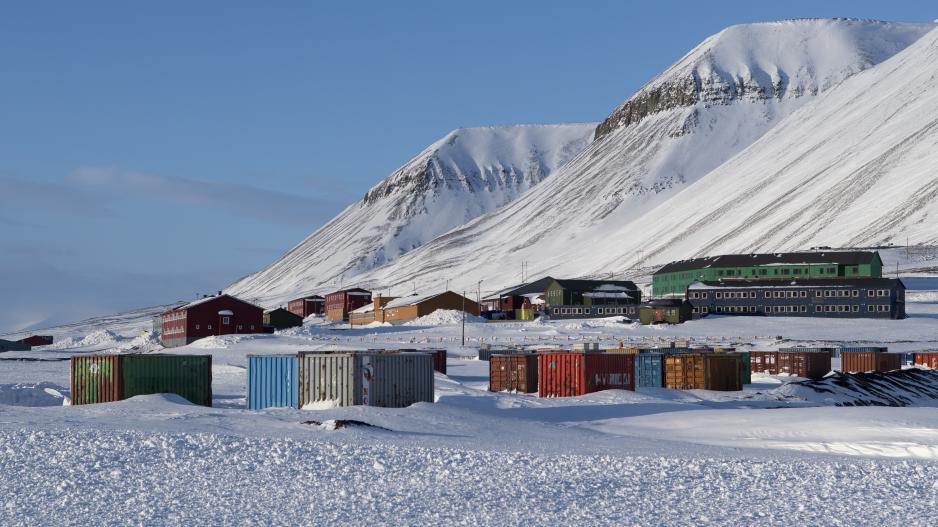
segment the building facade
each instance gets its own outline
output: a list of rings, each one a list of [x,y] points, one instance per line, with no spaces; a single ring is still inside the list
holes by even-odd
[[[735,279],[747,279],[751,280],[829,278],[882,278],[882,261],[877,251],[827,251],[767,254],[725,255],[684,260],[670,263],[658,270],[653,277],[653,296],[683,296],[688,285],[696,281],[706,282]]]
[[[162,314],[161,340],[164,347],[174,347],[186,345],[204,337],[232,334],[250,334],[263,332],[263,316],[264,310],[260,307],[226,294],[210,296],[173,309]]]
[[[325,300],[323,296],[313,295],[288,301],[287,309],[291,312],[301,317],[305,318],[312,315],[321,315],[325,313]]]
[[[330,293],[325,296],[324,306],[328,320],[337,321],[348,320],[349,313],[354,310],[372,303],[372,295],[370,291],[358,288],[351,288]]]
[[[350,324],[354,326],[377,322],[396,324],[404,323],[430,314],[440,309],[462,311],[475,316],[480,315],[480,304],[455,292],[447,291],[446,292],[427,295],[414,295],[396,298],[376,296],[374,305],[361,308],[351,313]]]
[[[875,318],[898,319],[905,318],[905,287],[901,280],[884,278],[856,278],[852,279],[766,280],[734,280],[695,282],[687,287],[686,296],[695,316],[718,315],[748,315],[853,318]]]
[[[642,304],[639,309],[639,319],[641,323],[646,325],[667,323],[668,324],[679,324],[691,319],[693,314],[692,306],[683,299],[668,298],[651,300]]]
[[[561,306],[595,306],[618,305],[638,305],[641,301],[641,292],[633,282],[617,280],[582,280],[554,279],[547,288],[545,299],[548,307]]]
[[[533,282],[512,287],[485,298],[481,302],[484,317],[486,312],[501,315],[489,318],[514,319],[519,311],[529,312],[542,311],[546,306],[546,288],[555,280],[548,276]]]

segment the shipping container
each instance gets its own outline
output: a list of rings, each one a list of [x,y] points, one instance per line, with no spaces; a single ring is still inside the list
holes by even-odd
[[[576,396],[608,389],[616,389],[635,390],[635,354],[584,353],[562,352],[560,353],[543,353],[538,355],[539,396],[544,397],[555,397]]]
[[[86,355],[84,356],[72,356],[71,361],[71,378],[70,382],[71,392],[71,405],[111,402],[123,399],[121,365],[120,355]]]
[[[289,407],[296,408],[298,404],[298,361],[296,355],[248,355],[247,407],[254,410],[275,407]]]
[[[444,349],[440,349],[438,350],[425,350],[425,352],[430,354],[433,358],[433,365],[435,371],[443,374],[447,374],[447,351]]]
[[[174,393],[196,404],[211,406],[212,401],[211,380],[211,356],[202,355],[129,354],[125,355],[92,355],[71,357],[71,387],[73,404],[85,404],[117,401],[140,395],[163,393]]]
[[[826,376],[831,370],[831,353],[827,351],[795,351],[799,348],[785,348],[778,351],[751,351],[751,363],[752,371],[773,375],[785,374],[817,380]]]
[[[505,354],[528,353],[530,352],[522,349],[506,348],[480,347],[478,353],[478,360],[488,361],[493,354]]]
[[[778,353],[777,360],[777,374],[786,374],[816,380],[823,379],[831,370],[831,353],[826,351],[809,352],[805,351],[791,352],[786,351]]]
[[[212,406],[212,357],[208,355],[133,354],[122,356],[123,397],[128,398],[140,395],[163,393],[174,393],[195,404]]]
[[[665,376],[664,383],[666,388],[675,389],[702,389],[720,391],[737,391],[742,390],[742,359],[738,354],[724,353],[722,354],[670,354],[665,356]]]
[[[780,351],[750,351],[750,357],[751,371],[753,372],[774,375],[778,373],[778,359]]]
[[[750,352],[746,351],[747,352],[736,352],[741,356],[742,376],[742,384],[752,384],[751,375],[751,357]]]
[[[784,352],[827,352],[831,354],[831,357],[835,358],[839,357],[842,350],[840,347],[811,347],[798,346],[794,347],[779,348],[779,351]],[[856,349],[856,351],[876,351],[877,349],[869,348],[871,349]],[[850,351],[849,349],[845,349],[843,350]],[[881,351],[885,351],[884,347]]]
[[[636,383],[636,387],[649,387],[660,388],[664,386],[664,354],[652,352],[643,352],[635,355]]]
[[[925,366],[931,368],[938,368],[938,352],[918,352],[913,354],[913,361],[915,365]]]
[[[901,354],[894,353],[874,352],[843,352],[841,355],[841,371],[846,372],[886,372],[901,369]]]
[[[519,354],[493,355],[490,359],[489,373],[490,377],[489,390],[494,392],[507,391],[516,391],[524,393],[538,392],[538,355],[526,353]]]
[[[312,403],[326,403],[340,406],[361,405],[387,407],[405,407],[418,402],[434,402],[434,382],[433,357],[425,353],[335,353],[301,352],[298,357],[299,381],[299,405],[303,407]]]
[[[577,343],[573,345],[573,351],[599,351],[599,343],[595,342],[590,342],[588,343]]]

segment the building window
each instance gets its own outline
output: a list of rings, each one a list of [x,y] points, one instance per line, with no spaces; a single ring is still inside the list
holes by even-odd
[[[807,306],[803,305],[801,307],[800,305],[800,310],[802,313],[806,313],[807,311]]]
[[[867,296],[870,297],[876,296],[875,295],[875,291],[873,290],[868,290],[867,292]]]
[[[815,312],[821,312],[822,310],[822,306],[818,305],[816,305],[815,308]]]
[[[553,308],[553,314],[560,314],[560,309],[558,308]]]
[[[210,324],[208,325],[207,326],[207,330],[212,330],[212,325]]]
[[[764,298],[770,298],[770,293],[769,291],[765,291],[764,296]]]
[[[852,297],[857,298],[859,297],[859,290],[852,290]]]
[[[242,325],[238,325],[237,327],[237,331],[241,331],[242,329]]]
[[[703,299],[707,299],[708,297],[708,293],[704,292],[701,294],[701,298]]]
[[[852,312],[859,312],[859,305],[852,305]]]
[[[597,308],[597,314],[600,315],[604,314],[604,309],[602,308]]]
[[[199,330],[200,329],[200,325],[198,324],[195,325],[195,330]]]
[[[222,322],[225,326],[226,325],[230,324],[230,317],[226,317],[223,317]]]

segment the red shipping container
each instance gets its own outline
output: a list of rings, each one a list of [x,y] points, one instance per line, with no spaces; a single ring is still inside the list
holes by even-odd
[[[938,352],[922,352],[914,354],[914,364],[924,366],[931,368],[938,368]]]
[[[779,352],[775,351],[750,351],[750,357],[751,371],[754,373],[764,373],[773,375],[778,373]]]
[[[631,354],[579,353],[545,353],[538,356],[539,397],[556,397],[577,396],[609,389],[635,390],[635,356]]]

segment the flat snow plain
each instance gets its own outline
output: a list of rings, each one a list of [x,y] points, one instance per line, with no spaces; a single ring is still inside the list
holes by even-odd
[[[52,347],[0,354],[0,521],[4,525],[110,524],[173,525],[226,524],[456,524],[491,525],[592,523],[618,525],[934,525],[938,491],[938,401],[919,400],[914,407],[832,407],[820,399],[792,397],[781,387],[792,379],[757,375],[742,393],[647,389],[603,392],[575,398],[540,399],[532,395],[487,392],[487,362],[470,359],[480,342],[567,345],[581,341],[651,343],[680,338],[757,350],[799,344],[888,345],[892,351],[938,349],[938,305],[926,294],[910,305],[911,318],[901,321],[846,321],[717,317],[673,327],[644,327],[610,319],[592,321],[467,324],[468,346],[461,347],[459,325],[347,328],[310,319],[305,326],[270,335],[211,338],[169,352],[213,354],[215,406],[197,407],[171,395],[143,396],[119,403],[73,407],[61,405],[68,392],[68,362],[63,360],[78,352],[155,352],[159,346],[141,334],[149,319],[109,327],[71,327]],[[323,349],[447,347],[449,376],[437,375],[437,402],[398,409],[356,407],[310,411],[287,409],[245,410],[246,354]],[[353,418],[373,425],[331,429],[306,422]]]

